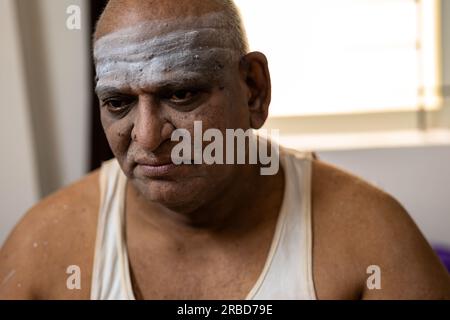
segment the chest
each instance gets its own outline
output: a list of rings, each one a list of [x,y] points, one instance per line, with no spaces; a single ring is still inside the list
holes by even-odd
[[[251,239],[240,241],[223,246],[209,245],[180,245],[176,246],[158,245],[158,241],[149,241],[146,246],[132,236],[128,239],[128,252],[131,280],[134,294],[137,299],[245,299],[260,277],[267,261],[271,243],[269,237],[263,237],[263,241],[258,242]]]

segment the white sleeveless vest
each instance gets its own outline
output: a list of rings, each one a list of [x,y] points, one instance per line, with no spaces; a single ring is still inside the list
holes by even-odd
[[[256,300],[275,299],[297,300],[295,299],[311,300],[316,298],[313,280],[312,259],[311,187],[311,166],[312,154],[308,152],[302,152],[281,148],[280,157],[280,163],[285,173],[285,193],[269,253],[262,272],[246,298]],[[125,239],[125,217],[124,208],[127,180],[120,168],[117,160],[113,159],[103,164],[100,173],[100,190],[101,194],[91,289],[91,300],[134,300],[129,268],[129,264]]]

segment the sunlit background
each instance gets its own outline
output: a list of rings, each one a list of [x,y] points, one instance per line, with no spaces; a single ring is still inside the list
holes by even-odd
[[[237,0],[246,24],[252,50],[261,51],[269,57],[273,81],[273,103],[271,116],[314,115],[344,113],[413,110],[423,107],[429,109],[439,107],[438,79],[440,63],[438,51],[440,40],[438,1],[390,0],[310,0],[284,1],[286,5],[274,5],[274,0],[258,0],[256,8],[254,0]]]
[[[450,246],[450,108],[448,100],[450,81],[450,0],[236,0],[245,22],[251,49],[267,54],[272,78],[273,94],[269,120],[265,127],[281,130],[280,142],[290,147],[315,150],[321,159],[335,164],[364,178],[395,196],[405,207],[432,244]],[[71,0],[0,0],[0,87],[2,100],[1,135],[2,165],[0,169],[1,185],[0,244],[27,209],[41,198],[78,179],[110,155],[99,128],[92,88],[92,70],[89,41],[93,23],[105,1]],[[66,29],[67,6],[80,5],[82,17],[81,31]]]

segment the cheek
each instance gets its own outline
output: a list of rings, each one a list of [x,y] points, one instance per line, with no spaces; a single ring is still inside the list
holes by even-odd
[[[214,93],[205,103],[189,113],[174,114],[171,118],[175,127],[178,128],[184,128],[188,130],[193,134],[194,121],[201,121],[202,125],[203,131],[212,128],[225,132],[225,129],[232,128],[243,128],[245,125],[243,113],[242,103],[231,97],[237,96],[225,88]]]
[[[130,122],[126,117],[121,119],[112,119],[103,113],[101,115],[101,122],[107,139],[111,149],[115,157],[121,162],[124,158],[127,152],[130,141],[131,127]]]

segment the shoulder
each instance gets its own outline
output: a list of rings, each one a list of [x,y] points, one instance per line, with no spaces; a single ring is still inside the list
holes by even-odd
[[[5,243],[0,253],[0,297],[11,298],[53,298],[66,291],[67,268],[72,265],[80,266],[89,275],[92,262],[97,222],[97,214],[99,203],[99,171],[95,171],[77,182],[45,198],[28,211],[14,229]],[[86,277],[82,277],[82,287],[89,287]],[[73,294],[83,294],[77,292]]]
[[[448,275],[429,245],[405,209],[395,198],[360,178],[324,162],[315,159],[312,164],[312,196],[313,208],[315,260],[318,266],[317,271],[319,287],[326,288],[324,296],[329,292],[338,292],[340,287],[356,294],[347,298],[391,298],[419,299],[426,298],[450,298],[450,283]],[[381,289],[369,290],[367,286],[368,271],[372,266],[379,267],[381,278]],[[330,288],[326,284],[333,283],[335,287]]]

